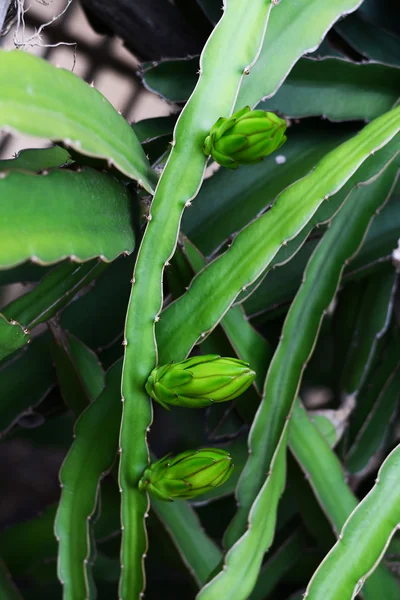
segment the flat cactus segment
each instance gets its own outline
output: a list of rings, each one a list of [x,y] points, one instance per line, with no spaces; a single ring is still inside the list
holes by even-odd
[[[289,419],[304,369],[314,346],[325,311],[334,298],[346,260],[356,252],[376,211],[390,195],[398,169],[398,163],[394,157],[383,173],[352,193],[315,250],[307,266],[303,282],[287,316],[279,343],[268,372],[264,388],[263,399],[252,426],[249,440],[250,454],[238,484],[237,495],[239,508],[227,532],[225,542],[230,549],[225,557],[225,568],[199,592],[197,600],[212,600],[235,593],[236,599],[245,600],[253,588],[265,552],[273,541],[277,506],[285,484],[285,459]]]
[[[91,516],[95,512],[100,481],[104,474],[110,470],[116,456],[119,424],[121,416],[120,390],[121,365],[120,361],[107,372],[105,389],[80,417],[75,426],[75,439],[63,464],[60,473],[62,492],[55,522],[55,534],[59,542],[58,563],[59,578],[63,585],[64,599],[88,598],[91,583],[89,558],[91,554],[89,529]]]
[[[245,0],[227,0],[223,16],[206,43],[200,61],[200,75],[196,88],[177,121],[171,153],[158,184],[148,217],[148,223],[141,244],[132,280],[133,284],[125,328],[125,352],[122,387],[124,406],[120,440],[121,451],[120,472],[120,483],[122,490],[122,517],[123,529],[121,558],[122,570],[119,592],[122,600],[136,600],[145,588],[143,564],[147,546],[145,518],[148,507],[147,496],[138,490],[137,485],[148,463],[147,431],[152,419],[152,410],[145,388],[148,375],[157,364],[157,352],[154,328],[162,307],[162,279],[164,268],[173,254],[177,241],[181,218],[184,208],[196,195],[203,180],[207,159],[202,149],[205,138],[220,115],[230,115],[242,80],[257,58],[267,26],[272,4],[263,0],[253,0],[251,12]],[[239,37],[242,43],[232,45],[232,34]]]
[[[212,262],[194,278],[187,292],[165,310],[157,328],[157,336],[160,352],[160,360],[165,363],[171,360],[182,360],[201,336],[212,330],[235,300],[241,291],[254,281],[264,272],[279,250],[293,238],[300,233],[320,206],[333,195],[338,192],[367,160],[373,163],[375,155],[379,162],[379,148],[385,153],[384,146],[393,140],[390,150],[392,156],[400,149],[400,138],[396,135],[400,129],[400,106],[375,120],[364,128],[361,132],[326,155],[309,174],[282,192],[276,200],[272,208],[241,231],[227,251]]]
[[[5,160],[0,160],[0,171],[19,170],[35,172],[52,169],[71,164],[73,161],[68,151],[58,146],[53,146],[55,147],[47,148],[25,149],[18,153],[14,158]]]
[[[371,120],[391,109],[396,103],[400,86],[400,69],[383,64],[375,63],[355,63],[338,58],[327,57],[319,60],[302,59],[293,68],[287,79],[273,97],[260,104],[259,108],[270,111],[278,110],[282,114],[290,118],[298,118],[321,115],[333,121],[365,119]]]
[[[0,178],[1,215],[0,230],[0,269],[13,267],[29,259],[40,264],[48,265],[69,257],[76,262],[83,262],[99,256],[105,261],[111,261],[121,254],[132,252],[135,240],[131,220],[131,202],[128,192],[117,180],[105,174],[86,167],[80,172],[57,170],[41,175],[18,171],[6,172]]]
[[[356,10],[363,0],[334,0],[328,3],[324,0],[312,0],[299,9],[298,5],[282,0],[274,9],[271,14],[271,21],[257,62],[251,72],[251,76],[245,79],[239,93],[236,104],[237,109],[247,104],[254,108],[260,100],[271,97],[281,85],[292,68],[301,56],[310,51],[317,49],[329,29],[340,17]]]
[[[398,583],[379,562],[392,536],[398,528],[400,518],[400,446],[396,447],[384,462],[379,471],[375,485],[360,503],[345,482],[344,475],[337,457],[329,448],[310,421],[301,405],[296,402],[291,429],[291,444],[298,460],[305,471],[322,506],[328,513],[340,535],[338,541],[320,565],[311,580],[304,596],[308,600],[352,600],[362,587],[363,595],[367,600],[376,600],[376,589],[386,600],[397,600],[399,591]]]
[[[127,176],[138,181],[148,192],[153,192],[157,179],[132,129],[122,116],[117,112],[103,95],[69,71],[54,66],[42,59],[27,53],[17,50],[9,52],[1,51],[0,66],[0,131],[18,131],[22,133],[55,141],[61,141],[78,152],[90,156],[104,159]]]
[[[29,331],[23,328],[20,323],[13,319],[12,320],[8,320],[5,315],[0,313],[0,361],[10,354],[17,350],[27,343],[30,339]]]

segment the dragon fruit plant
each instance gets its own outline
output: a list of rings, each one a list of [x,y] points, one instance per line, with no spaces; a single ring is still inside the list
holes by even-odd
[[[0,599],[135,600],[165,597],[204,600],[399,600],[400,458],[398,404],[400,389],[399,315],[400,149],[400,68],[399,7],[381,0],[316,0],[301,3],[282,0],[193,0],[173,3],[177,34],[188,54],[141,63],[141,84],[170,104],[172,114],[129,124],[97,90],[72,73],[24,51],[0,51],[0,129],[50,141],[46,149],[25,148],[14,158],[0,161],[0,428],[4,460],[0,542]],[[162,21],[155,3],[138,4],[148,25]],[[203,46],[195,56],[182,32],[188,22]],[[41,497],[43,475],[48,474],[54,489]],[[21,456],[18,469],[7,465],[11,457]],[[27,284],[17,297],[15,283]],[[58,483],[53,462],[61,464]]]

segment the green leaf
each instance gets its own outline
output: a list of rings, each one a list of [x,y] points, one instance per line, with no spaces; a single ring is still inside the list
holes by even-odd
[[[159,500],[153,496],[151,499],[151,505],[164,525],[177,548],[184,562],[195,579],[199,587],[205,584],[210,574],[217,566],[222,558],[222,553],[215,543],[204,531],[201,527],[200,522],[195,512],[186,501],[179,500],[169,503]]]
[[[199,57],[197,56],[192,58],[186,59],[163,60],[155,63],[143,63],[139,74],[145,87],[150,91],[171,102],[186,102],[192,93],[197,81],[196,71],[199,69]]]
[[[321,224],[328,225],[331,220],[343,204],[348,195],[354,187],[378,174],[387,162],[400,147],[397,135],[386,147],[380,150],[378,156],[375,156],[373,160],[367,160],[355,173],[337,193],[327,202],[322,203],[303,229],[292,239],[287,241],[279,250],[269,265],[267,270],[244,291],[240,294],[236,300],[239,303],[247,299],[260,284],[266,274],[268,275],[269,271],[286,263],[291,257],[297,253],[307,238],[314,228],[318,229]],[[357,273],[354,273],[354,277],[357,277]],[[389,255],[386,259],[390,259]]]
[[[4,130],[18,131],[25,134],[62,142],[82,154],[106,160],[127,176],[138,181],[147,191],[153,192],[156,182],[156,178],[131,127],[116,111],[104,96],[69,71],[55,67],[46,61],[35,56],[21,51],[1,52],[0,67],[0,128]]]
[[[21,577],[33,563],[56,557],[57,546],[53,531],[56,512],[56,505],[51,505],[44,510],[41,514],[29,520],[21,522],[6,529],[0,533],[0,548],[1,554],[7,563],[11,573],[16,577]]]
[[[160,363],[167,363],[170,359],[182,360],[196,342],[216,325],[241,291],[254,281],[264,272],[281,247],[302,230],[325,199],[338,192],[369,156],[395,136],[400,127],[400,107],[371,122],[357,135],[326,155],[311,173],[282,192],[271,209],[240,232],[230,248],[195,277],[188,291],[179,299],[165,310],[157,328],[157,337]],[[396,138],[391,147],[392,155],[397,151],[400,139]],[[353,185],[358,182],[354,178]]]
[[[242,305],[248,315],[254,315],[271,310],[284,303],[290,303],[301,283],[305,267],[315,248],[319,241],[318,237],[317,239],[309,239],[290,260],[277,268],[271,268],[252,294],[247,297]]]
[[[376,63],[353,63],[347,60],[328,57],[320,60],[302,59],[295,65],[284,83],[273,97],[262,103],[256,108],[277,112],[291,118],[297,118],[321,115],[334,121],[358,119],[372,120],[392,108],[398,100],[400,85],[400,69],[382,64]]]
[[[297,60],[305,53],[315,49],[319,46],[326,33],[340,17],[353,11],[359,6],[361,0],[333,0],[329,2],[322,0],[312,0],[301,6],[301,11],[296,3],[288,2],[281,2],[272,10],[270,25],[266,34],[260,55],[249,76],[243,82],[236,103],[237,109],[250,104],[252,108],[262,99],[272,96],[282,83]]]
[[[242,0],[229,0],[222,18],[206,44],[200,60],[201,73],[194,93],[182,112],[174,131],[173,148],[158,184],[148,217],[148,223],[141,244],[134,272],[132,289],[125,327],[125,351],[122,387],[124,406],[120,440],[121,451],[120,470],[120,483],[122,491],[122,521],[123,527],[121,561],[123,566],[119,595],[124,600],[136,599],[144,589],[143,562],[147,544],[144,518],[148,504],[147,495],[138,491],[137,484],[148,463],[147,430],[152,420],[152,410],[145,388],[146,379],[158,360],[154,329],[162,304],[162,279],[164,267],[172,256],[175,248],[183,209],[196,195],[203,179],[207,160],[202,148],[206,136],[221,114],[229,115],[247,67],[256,60],[267,26],[271,5],[263,0],[253,0],[251,12]],[[233,32],[242,42],[232,45]]]
[[[226,239],[235,234],[269,207],[283,190],[299,179],[307,175],[319,160],[328,152],[347,139],[349,135],[348,131],[325,129],[319,130],[301,125],[291,128],[287,141],[281,151],[285,159],[285,163],[277,164],[275,155],[271,155],[259,164],[241,167],[236,171],[221,169],[210,178],[206,179],[192,207],[185,211],[182,226],[189,239],[207,256],[224,243]]]
[[[0,387],[1,391],[0,414],[0,431],[4,433],[11,427],[21,414],[28,413],[44,399],[54,385],[55,375],[51,361],[48,334],[32,342],[30,346],[9,361],[1,365],[0,372]]]
[[[340,16],[355,11],[361,0],[335,0],[328,4],[322,0],[313,0],[300,10],[290,2],[282,2],[272,10],[269,28],[265,37],[260,55],[242,84],[235,105],[235,110],[239,110],[247,105],[254,107],[263,99],[272,96],[283,82],[293,66],[302,55],[318,47],[326,33]],[[198,57],[187,60],[169,60],[144,65],[142,75],[146,87],[172,102],[182,102],[188,100],[196,82],[196,72],[198,68]]]
[[[60,322],[63,327],[81,339],[85,344],[94,349],[108,346],[122,336],[131,285],[130,281],[135,259],[134,254],[127,256],[122,256],[109,265],[103,273],[97,278],[94,286],[85,294],[76,299],[65,308],[60,317]],[[122,349],[122,338],[120,341]]]
[[[219,19],[220,19],[222,15],[223,5],[222,0],[197,0],[206,15],[213,24],[216,24]]]
[[[388,379],[379,394],[375,404],[369,414],[347,454],[346,461],[346,468],[352,473],[359,473],[368,468],[370,464],[387,441],[388,434],[388,430],[392,425],[397,414],[397,406],[400,393],[400,361],[395,370]]]
[[[132,252],[134,245],[134,234],[131,222],[131,201],[125,188],[110,176],[87,168],[80,172],[62,171],[52,171],[47,176],[16,172],[10,172],[0,179],[0,192],[2,199],[2,217],[0,227],[0,268],[11,267],[29,259],[44,264],[54,263],[68,256],[79,263],[98,256],[105,261],[114,260],[119,254]]]
[[[397,285],[396,273],[392,267],[383,272],[369,278],[364,291],[358,311],[357,319],[354,325],[351,343],[346,356],[346,362],[341,379],[341,389],[344,394],[357,395],[370,367],[376,351],[378,342],[388,328],[391,319],[394,297]],[[370,311],[373,305],[374,310]]]
[[[19,345],[9,346],[8,354],[30,340],[30,330],[40,324],[52,318],[67,304],[71,301],[78,292],[95,278],[106,268],[107,264],[95,260],[82,265],[66,262],[61,264],[45,276],[32,291],[27,293],[8,304],[2,311],[5,318],[11,323],[16,322],[21,324],[23,328],[23,336],[17,336]],[[6,339],[5,334],[10,336],[17,327],[10,325],[4,328],[5,332],[2,336],[1,327],[2,322],[0,319],[0,356],[6,356],[6,348],[2,351],[1,347]]]
[[[120,388],[121,364],[118,363],[107,372],[105,389],[83,414],[76,424],[74,441],[60,471],[60,477],[62,492],[55,523],[55,533],[59,542],[58,565],[58,576],[63,585],[63,596],[65,600],[75,600],[92,597],[93,592],[91,582],[89,558],[91,553],[89,542],[90,519],[95,510],[100,480],[111,468],[116,456],[118,440],[118,429],[121,416]]]
[[[386,259],[390,260],[392,251],[395,246],[400,226],[400,196],[393,195],[390,200],[383,208],[373,222],[361,249],[357,255],[351,262],[347,270],[349,278],[357,277],[358,272],[361,274],[369,264],[378,263]]]
[[[159,138],[172,135],[173,129],[176,122],[176,118],[173,114],[165,117],[159,117],[144,119],[132,124],[132,127],[137,137],[141,144],[146,144]]]
[[[19,578],[26,577],[28,573],[35,573],[38,566],[43,563],[49,563],[56,560],[58,544],[54,534],[54,522],[58,505],[54,504],[47,507],[40,513],[29,519],[13,525],[3,530],[0,534],[0,552],[7,564],[10,571],[14,577]],[[113,489],[117,487],[104,482],[101,491],[101,514],[95,525],[96,539],[107,538],[119,531],[119,492]],[[57,579],[56,564],[54,570],[54,579]]]
[[[54,360],[61,393],[67,407],[78,417],[85,408],[99,396],[104,387],[104,373],[96,355],[78,339],[68,334],[57,325],[53,323],[50,328],[53,335],[52,354]]]
[[[391,260],[392,249],[396,246],[400,227],[400,198],[392,197],[375,218],[359,251],[346,267],[343,276],[343,282],[351,281],[366,276],[375,269],[379,269]],[[318,239],[309,239],[290,260],[282,265],[277,269],[271,268],[252,294],[247,297],[244,302],[244,307],[247,314],[252,315],[268,311],[273,319],[274,308],[291,301],[302,280],[303,272],[309,258],[318,242]]]
[[[21,283],[36,282],[50,271],[52,267],[46,267],[36,264],[30,262],[26,262],[19,266],[11,269],[4,270],[0,270],[0,286],[7,285],[11,283]]]
[[[378,178],[353,191],[325,234],[311,257],[306,269],[303,282],[292,304],[284,324],[279,344],[270,367],[264,387],[263,400],[253,425],[249,441],[249,445],[252,451],[241,479],[237,494],[241,505],[231,526],[229,546],[232,545],[245,525],[246,516],[260,488],[285,424],[285,419],[289,414],[302,378],[302,374],[314,347],[322,319],[336,292],[345,263],[357,250],[360,245],[377,209],[384,203],[391,191],[398,168],[395,159]]]
[[[48,148],[26,149],[20,152],[12,159],[4,160],[0,160],[0,171],[19,170],[37,172],[49,169],[52,169],[67,165],[73,162],[68,151],[58,146]]]
[[[394,35],[385,30],[380,28],[364,19],[361,12],[357,12],[340,21],[334,28],[351,46],[370,60],[379,61],[389,64],[399,65],[400,61],[400,39]]]
[[[256,379],[254,383],[259,393],[261,393],[266,372],[269,363],[272,356],[272,348],[266,341],[250,324],[247,320],[243,310],[240,306],[231,307],[225,315],[221,322],[221,326],[225,333],[236,356],[250,364],[252,369],[256,372]],[[206,260],[199,251],[187,238],[183,237],[181,241],[188,260],[193,270],[189,273],[181,274],[184,278],[183,285],[185,290],[192,279],[191,275],[200,271],[206,264]],[[184,269],[184,265],[182,265],[180,270]],[[241,404],[241,398],[237,401]]]
[[[303,529],[299,528],[290,535],[267,561],[261,570],[255,588],[250,596],[250,600],[264,600],[268,598],[274,589],[287,572],[300,560],[307,542],[307,538]]]
[[[397,25],[399,20],[400,14],[398,3],[393,3],[392,0],[364,0],[358,12],[364,18],[376,26],[380,26],[389,31],[391,31],[396,35],[398,35],[398,29]]]
[[[0,595],[3,600],[23,600],[21,595],[18,590],[11,578],[3,561],[0,558]]]
[[[398,341],[396,333],[389,331],[389,338],[380,354],[378,362],[371,370],[368,374],[358,396],[359,400],[351,416],[348,432],[348,440],[350,447],[352,446],[359,435],[361,430],[365,428],[369,419],[370,413],[374,411],[374,407],[377,403],[382,391],[388,386],[397,368],[398,362]]]
[[[4,359],[7,356],[20,348],[27,343],[30,339],[29,331],[25,329],[14,319],[8,320],[5,315],[0,314],[0,360]]]
[[[301,380],[303,369],[312,352],[324,313],[331,302],[337,289],[345,262],[359,247],[375,211],[385,200],[390,192],[398,167],[395,162],[388,166],[383,174],[370,184],[353,192],[335,219],[309,261],[303,283],[292,305],[285,322],[279,344],[271,364],[264,387],[263,399],[252,427],[249,440],[249,459],[239,481],[237,493],[239,508],[228,530],[226,541],[230,549],[225,559],[224,569],[199,593],[199,600],[212,600],[235,592],[238,600],[246,598],[254,586],[263,555],[273,540],[277,505],[285,483],[285,457],[289,415]]]
[[[142,145],[145,152],[152,165],[165,153],[171,149],[170,142],[173,136],[173,131],[177,118],[174,114],[164,117],[158,117],[146,119],[133,124],[132,127]]]
[[[329,447],[326,441],[307,417],[307,414],[299,402],[295,402],[290,428],[290,446],[298,462],[307,475],[319,502],[331,521],[338,535],[346,520],[352,512],[357,507],[358,501],[345,482],[342,468],[336,456]],[[398,584],[382,564],[371,577],[363,592],[366,600],[375,600],[377,596],[373,594],[373,589],[376,585],[381,591],[382,597],[388,600],[395,600],[398,596]],[[358,533],[358,541],[363,540],[362,547],[352,551],[352,555],[357,555],[357,561],[355,562],[347,557],[348,564],[343,573],[351,571],[355,564],[361,565],[367,554],[372,555],[374,551],[373,544],[369,545],[364,534],[361,539]],[[351,594],[348,596],[337,594],[340,589],[343,593],[343,589],[335,583],[331,591],[332,596],[322,593],[314,599],[327,598],[341,600],[354,598]],[[341,580],[342,575],[337,572],[337,582]],[[339,567],[344,569],[344,562]]]

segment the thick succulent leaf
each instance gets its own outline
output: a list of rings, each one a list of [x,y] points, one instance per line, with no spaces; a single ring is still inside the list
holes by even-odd
[[[168,116],[145,119],[136,123],[132,124],[133,129],[139,140],[142,144],[144,150],[151,164],[155,163],[164,153],[168,152],[171,147],[170,142],[173,136],[173,130],[177,119],[176,115],[170,115]]]
[[[199,587],[205,584],[209,576],[221,561],[222,557],[222,553],[215,543],[205,532],[202,528],[199,520],[194,510],[187,502],[180,500],[176,500],[172,503],[168,503],[158,499],[153,496],[151,499],[151,505],[164,525],[177,548],[185,564],[197,583]]]
[[[279,344],[270,367],[264,387],[263,400],[252,427],[249,443],[252,452],[241,478],[237,493],[240,506],[230,528],[229,539],[229,547],[233,544],[244,529],[248,512],[263,483],[264,476],[280,438],[297,391],[304,368],[314,347],[323,315],[335,295],[345,263],[357,250],[376,211],[384,202],[390,193],[398,167],[396,163],[386,168],[385,172],[374,181],[353,191],[312,255],[305,272],[303,282],[286,318]]]
[[[267,561],[261,570],[255,587],[248,600],[266,600],[280,581],[286,574],[300,559],[307,543],[307,538],[303,529],[299,528],[291,534]]]
[[[298,400],[294,407],[290,427],[290,434],[289,445],[302,470],[307,473],[313,491],[329,519],[337,537],[349,513],[357,506],[357,499],[345,482],[343,470],[339,461],[336,456],[331,450],[329,445],[323,435],[313,423]]]
[[[366,269],[368,264],[378,263],[386,258],[390,258],[393,249],[396,245],[396,239],[400,226],[400,196],[396,194],[396,189],[393,196],[387,204],[383,208],[377,217],[373,222],[371,227],[360,251],[354,259],[350,262],[348,269],[348,278],[357,277],[357,273],[361,273]]]
[[[95,510],[100,480],[111,468],[117,454],[118,432],[121,415],[120,390],[121,364],[118,363],[107,372],[105,389],[82,415],[75,427],[75,439],[60,471],[60,477],[62,492],[55,523],[55,533],[59,542],[58,563],[58,576],[63,585],[64,600],[92,597],[93,591],[90,582],[90,565],[88,561],[91,554],[89,530],[90,519]]]
[[[305,176],[325,154],[350,137],[348,131],[326,129],[318,130],[300,125],[290,129],[287,142],[280,152],[285,160],[278,164],[274,155],[269,156],[261,163],[254,165],[241,167],[235,172],[222,168],[210,178],[205,181],[193,206],[185,211],[182,228],[190,239],[204,254],[208,255],[224,243],[227,238],[243,228],[271,205],[279,193],[299,179]]]
[[[223,0],[196,0],[201,7],[206,15],[209,19],[211,23],[216,24],[221,17],[223,8]]]
[[[176,122],[176,118],[173,114],[165,117],[157,117],[145,119],[132,124],[132,127],[137,137],[141,144],[145,144],[165,136],[172,136],[173,130]]]
[[[134,264],[135,257],[133,253],[129,256],[122,256],[115,261],[97,278],[94,286],[85,294],[81,296],[67,306],[62,313],[60,320],[62,326],[75,335],[91,348],[96,349],[100,347],[106,347],[119,338],[122,349],[122,335],[131,285],[130,281]],[[102,327],[97,327],[100,322]]]
[[[350,420],[347,437],[349,447],[352,447],[360,433],[367,425],[369,419],[369,415],[373,412],[383,390],[387,388],[398,366],[398,341],[396,332],[389,331],[389,338],[382,351],[378,362],[370,371],[359,393],[359,399],[353,412]]]
[[[331,521],[338,536],[346,520],[358,505],[358,500],[345,482],[343,471],[339,461],[321,434],[308,418],[306,413],[299,402],[295,402],[290,428],[290,446],[303,471],[307,474],[308,480],[320,504]],[[390,600],[395,600],[398,596],[398,586],[395,580],[382,564],[371,577],[363,591],[366,600],[375,600],[374,590],[376,585],[381,591],[382,596]],[[347,559],[350,572],[355,564],[362,564],[363,551],[353,551],[357,556],[357,562]],[[374,552],[374,546],[366,543],[365,536],[358,535],[366,554]],[[352,599],[352,595],[347,596],[343,595],[331,596],[322,594],[314,598],[337,598],[337,600]],[[339,588],[335,584],[330,593],[336,593]]]
[[[57,541],[54,534],[54,522],[58,506],[54,504],[45,508],[40,514],[4,529],[0,534],[0,544],[1,554],[6,562],[10,571],[14,577],[21,578],[30,573],[35,573],[36,568],[42,563],[56,561],[57,551]],[[105,539],[119,531],[119,493],[114,491],[115,486],[102,484],[101,493],[101,514],[95,525],[96,539]],[[56,566],[54,570],[54,579],[57,579]]]
[[[255,386],[258,392],[261,393],[266,372],[269,363],[272,356],[272,348],[267,342],[249,323],[244,312],[240,306],[234,306],[225,315],[221,322],[221,326],[225,333],[236,356],[245,361],[251,364],[251,368],[256,372]],[[183,272],[184,266],[181,267],[181,274],[184,279],[183,283],[186,289],[192,278],[193,273],[199,272],[206,264],[206,260],[199,251],[187,238],[183,238],[182,243],[192,270],[185,278]],[[237,400],[240,404],[241,399]]]
[[[256,380],[235,402],[235,408],[244,422],[250,422],[259,403],[259,397],[256,390],[257,386],[262,387],[263,379],[269,361],[272,355],[272,350],[268,344],[248,322],[244,328],[240,325],[245,322],[244,314],[240,307],[230,308],[221,323],[202,343],[201,348],[203,354],[215,354],[223,356],[239,357],[248,362],[250,349],[257,349],[257,353],[253,352],[251,358],[251,368],[257,372]],[[205,264],[205,259],[199,251],[186,237],[181,235],[178,247],[166,272],[169,286],[175,299],[183,294],[189,285],[195,272],[201,271]],[[207,418],[207,427],[210,431],[209,438],[227,435],[237,432],[242,423],[232,415],[232,406],[225,406],[220,403],[209,407]],[[233,478],[231,476],[229,480],[229,486]],[[241,352],[245,352],[245,356],[241,356]]]
[[[246,299],[242,305],[247,314],[253,316],[280,306],[281,304],[290,302],[294,296],[302,281],[303,273],[309,259],[320,239],[309,239],[290,260],[278,268],[271,268],[252,294]]]
[[[357,319],[352,334],[352,339],[346,355],[346,361],[340,384],[342,392],[347,395],[356,395],[363,383],[370,367],[376,351],[378,342],[388,328],[390,322],[397,283],[396,271],[390,267],[382,273],[372,276],[368,279],[358,311]],[[373,311],[370,310],[373,305]]]
[[[336,194],[327,202],[322,203],[303,229],[293,238],[289,240],[282,246],[274,257],[266,270],[250,285],[237,297],[236,302],[240,303],[249,298],[262,282],[264,277],[268,274],[270,270],[285,264],[288,261],[298,252],[314,228],[318,229],[322,225],[327,225],[340,208],[350,192],[353,188],[363,182],[367,181],[379,173],[386,163],[400,148],[400,141],[398,135],[395,138],[379,151],[379,154],[365,161],[365,162]],[[361,268],[364,266],[362,257],[357,264]],[[391,251],[389,249],[387,259],[390,259]],[[389,248],[389,244],[385,243],[385,249]],[[357,273],[354,273],[354,277],[357,277]]]
[[[363,18],[361,11],[357,11],[345,19],[338,22],[335,29],[353,48],[370,60],[379,61],[389,64],[400,65],[400,38],[394,35]]]
[[[86,168],[80,172],[64,171],[53,171],[46,175],[38,175],[21,172],[8,172],[0,180],[1,207],[2,217],[0,227],[0,268],[8,268],[30,259],[43,264],[49,264],[59,261],[68,256],[81,263],[97,256],[106,261],[114,260],[119,254],[132,252],[134,245],[134,234],[131,221],[131,201],[126,189],[111,176]]]
[[[19,523],[8,528],[1,532],[0,537],[0,544],[1,554],[6,562],[10,571],[14,577],[21,577],[33,563],[57,557],[57,546],[53,529],[56,512],[56,505],[51,505],[44,510],[41,514],[29,520]]]
[[[360,15],[367,20],[377,26],[377,25],[389,31],[391,31],[396,35],[398,35],[398,26],[400,15],[399,5],[391,0],[364,0],[359,10]]]
[[[120,470],[120,483],[122,490],[122,575],[119,594],[123,600],[136,599],[144,589],[143,562],[147,544],[144,518],[148,504],[147,495],[138,491],[137,484],[148,463],[146,436],[152,417],[152,410],[145,388],[148,375],[158,361],[154,328],[162,307],[162,278],[165,265],[172,256],[176,245],[182,213],[185,207],[196,195],[203,179],[207,160],[202,148],[206,136],[220,115],[229,115],[245,72],[255,61],[265,33],[272,4],[260,0],[253,0],[251,12],[242,0],[229,0],[225,5],[224,15],[205,45],[200,61],[200,76],[194,92],[181,114],[174,131],[173,148],[158,184],[148,217],[148,222],[139,251],[133,278],[133,284],[125,327],[125,354],[122,387],[124,406],[120,440],[121,451]],[[232,45],[232,31],[241,39],[241,44]]]
[[[334,0],[328,3],[323,0],[311,0],[299,10],[299,6],[291,2],[281,2],[272,10],[270,26],[264,40],[263,47],[257,62],[251,71],[250,76],[245,79],[239,93],[236,103],[237,109],[250,104],[252,108],[261,100],[272,96],[282,83],[295,63],[304,53],[314,50],[318,47],[328,31],[340,17],[353,11],[361,4],[360,0]]]
[[[9,319],[4,315],[0,313],[0,360],[2,360],[10,354],[19,349],[29,341],[30,339],[29,331],[26,329],[18,322],[14,319]]]
[[[397,413],[398,400],[400,396],[400,361],[396,366],[395,370],[385,383],[379,394],[375,404],[372,409],[347,454],[346,459],[346,467],[350,473],[361,473],[368,468],[387,441],[389,431],[392,426]],[[358,399],[361,403],[363,398]]]
[[[400,81],[400,69],[379,63],[354,63],[344,59],[328,57],[320,60],[302,59],[294,67],[284,83],[273,97],[259,105],[260,109],[278,112],[288,117],[297,118],[321,115],[334,121],[363,119],[369,121],[391,109],[396,103],[399,97]]]
[[[264,389],[263,399],[252,427],[249,440],[250,456],[239,482],[237,493],[239,507],[228,531],[226,541],[231,549],[226,556],[224,570],[202,589],[198,597],[209,600],[233,593],[240,599],[245,599],[253,588],[263,556],[273,539],[277,505],[285,483],[285,460],[288,426],[288,416],[295,398],[304,367],[313,349],[324,312],[334,297],[345,261],[357,250],[376,210],[389,195],[398,166],[392,163],[378,179],[363,190],[354,192],[341,210],[314,253],[308,265],[303,284],[292,305],[285,323],[278,347],[269,369]],[[265,472],[269,473],[264,483]]]
[[[336,0],[328,4],[322,0],[314,0],[300,9],[291,3],[281,3],[272,10],[270,25],[267,32],[260,55],[242,84],[234,109],[239,110],[247,105],[254,107],[263,99],[271,97],[283,82],[293,66],[302,55],[318,47],[326,33],[341,15],[354,11],[360,5],[360,0]],[[198,68],[198,59],[195,57],[188,60],[170,60],[144,65],[142,76],[146,87],[172,102],[184,102],[190,96],[196,82],[196,72]]]
[[[147,191],[153,192],[156,182],[156,178],[131,127],[102,95],[71,72],[56,67],[44,60],[30,54],[16,50],[9,52],[1,51],[0,70],[0,129],[15,131],[34,136],[62,142],[82,154],[106,160],[127,176],[138,181]]]
[[[271,464],[267,484],[262,489],[259,496],[260,502],[254,504],[249,515],[249,526],[245,534],[240,540],[236,546],[239,551],[234,552],[235,546],[226,556],[223,569],[209,583],[205,585],[196,597],[197,600],[210,600],[233,595],[239,600],[247,598],[255,585],[262,559],[266,549],[270,544],[272,540],[276,523],[277,506],[285,485],[286,473],[286,450],[288,433],[286,429],[278,445]]]
[[[359,251],[346,267],[343,276],[343,282],[351,281],[366,276],[375,269],[380,270],[381,266],[390,261],[392,249],[396,246],[400,224],[400,198],[392,197],[375,218]],[[318,242],[318,239],[309,239],[291,259],[277,269],[270,269],[255,290],[244,302],[244,307],[247,314],[254,315],[268,310],[272,319],[274,314],[274,308],[291,301],[302,280],[303,272],[309,258]]]
[[[314,228],[318,229],[322,223],[327,225],[340,208],[350,192],[353,188],[361,183],[369,180],[378,173],[379,173],[387,162],[400,147],[400,140],[397,135],[392,141],[379,151],[379,154],[374,156],[374,158],[365,162],[336,194],[327,202],[322,203],[303,229],[296,236],[281,247],[269,265],[267,270],[238,296],[236,302],[240,303],[247,299],[258,287],[269,270],[284,264],[294,256],[302,246]]]
[[[30,340],[30,330],[54,317],[62,308],[70,302],[79,291],[93,280],[106,268],[107,264],[94,260],[82,265],[66,262],[61,264],[45,276],[32,291],[14,300],[3,309],[2,313],[10,324],[4,327],[4,333],[2,333],[2,320],[0,314],[0,354],[2,358]],[[17,344],[9,344],[8,352],[6,352],[7,340],[13,334]],[[11,323],[22,324],[22,332],[18,337],[14,331],[18,328]]]
[[[52,169],[68,165],[73,162],[67,150],[57,146],[49,148],[27,149],[18,153],[15,158],[6,160],[0,160],[0,171],[19,170],[35,172],[39,172],[45,170]]]
[[[162,364],[168,362],[173,354],[175,361],[184,358],[196,342],[216,325],[241,291],[258,278],[273,259],[281,247],[302,230],[325,199],[338,192],[369,156],[390,141],[400,129],[400,107],[371,122],[359,134],[326,155],[311,173],[281,193],[272,209],[251,224],[238,234],[230,248],[195,277],[188,291],[179,299],[165,310],[157,328],[157,338],[159,345],[159,359]],[[400,143],[398,137],[392,144]]]
[[[322,409],[312,411],[309,415],[310,419],[324,437],[331,448],[334,448],[342,438],[348,426],[348,421],[351,414],[354,409],[355,402],[353,397],[348,397],[338,409]]]
[[[0,597],[4,600],[23,600],[22,596],[15,585],[10,576],[7,570],[6,566],[0,558]]]
[[[51,330],[53,335],[52,354],[54,361],[61,393],[67,407],[78,417],[88,405],[96,399],[104,388],[104,373],[96,355],[78,339],[62,330],[58,325],[52,323]]]
[[[168,59],[153,63],[143,63],[139,74],[145,87],[150,91],[171,102],[186,102],[192,93],[197,81],[196,73],[199,68],[199,56],[186,59]]]
[[[54,385],[55,375],[51,361],[48,335],[44,335],[37,340],[33,341],[29,347],[1,365],[0,372],[0,387],[1,391],[0,410],[0,432],[6,432],[23,413],[28,413],[44,399]]]
[[[7,285],[11,283],[23,283],[36,282],[50,271],[52,267],[45,267],[31,262],[27,262],[15,268],[0,271],[0,286]]]

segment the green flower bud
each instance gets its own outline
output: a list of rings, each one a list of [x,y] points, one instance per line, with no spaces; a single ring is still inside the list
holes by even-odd
[[[174,457],[167,455],[160,460],[150,465],[144,472],[138,486],[141,491],[147,490],[161,499],[171,501],[175,498],[187,499],[197,496],[223,484],[229,477],[234,466],[230,454],[222,449],[208,448],[197,450],[189,450]]]
[[[205,154],[212,157],[215,162],[227,168],[236,169],[239,164],[255,164],[282,146],[287,139],[285,135],[286,122],[273,113],[260,110],[252,110],[247,106],[227,119],[222,117],[215,123],[205,141],[203,147]]]
[[[182,406],[196,408],[207,406],[215,402],[221,402],[230,400],[238,396],[248,388],[254,380],[256,373],[249,368],[248,363],[234,358],[226,358],[215,355],[205,355],[191,358],[175,363],[170,363],[153,369],[146,384],[146,389],[149,395],[163,406],[168,409],[168,405]]]

